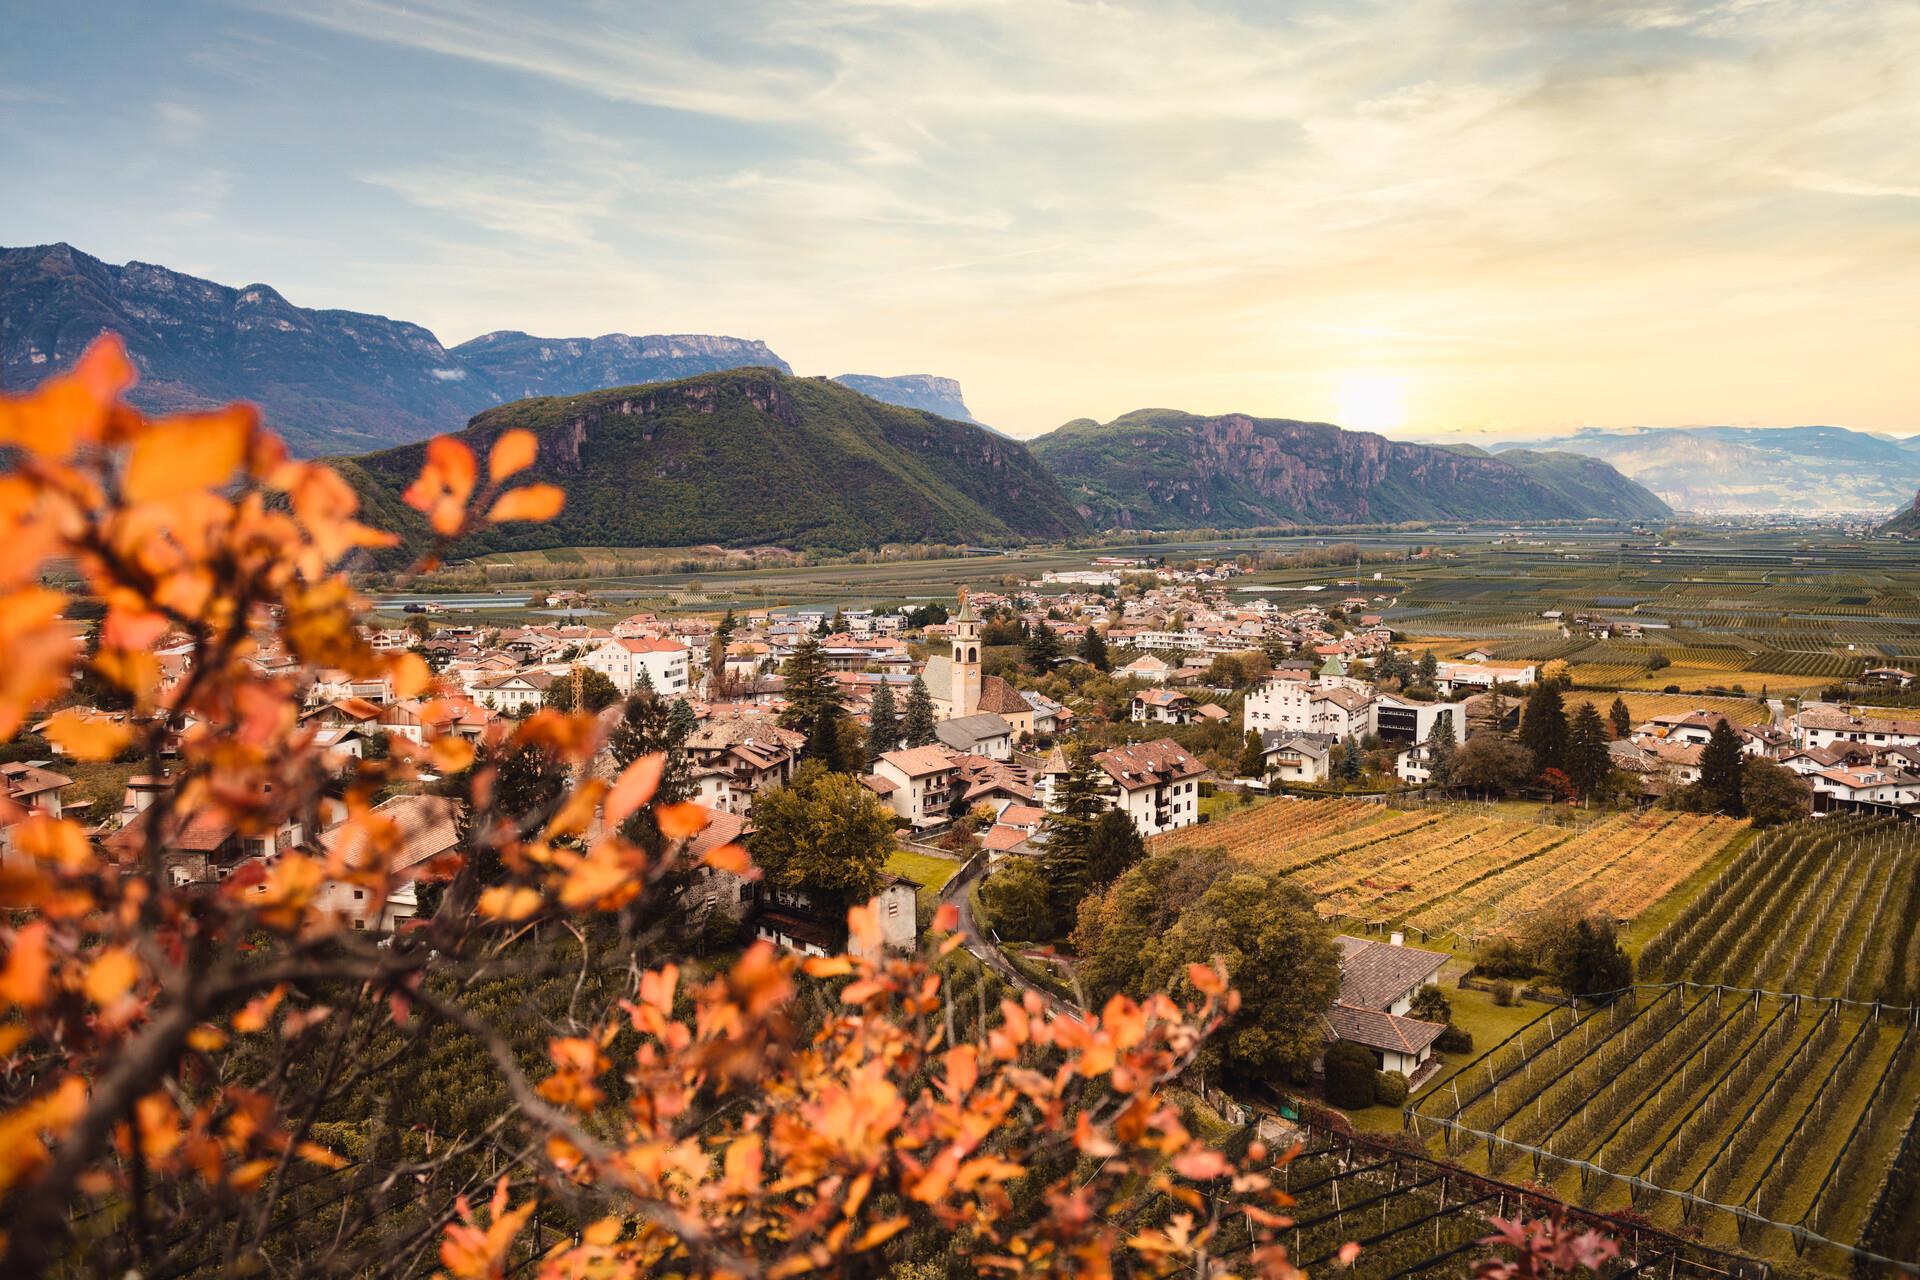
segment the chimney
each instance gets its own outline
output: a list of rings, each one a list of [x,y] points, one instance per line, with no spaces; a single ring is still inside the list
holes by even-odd
[[[1399,947],[1404,945],[1404,934],[1400,932],[1393,932],[1390,936],[1389,944],[1393,946]]]

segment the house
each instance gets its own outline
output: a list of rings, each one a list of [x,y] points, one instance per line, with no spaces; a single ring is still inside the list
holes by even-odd
[[[1270,729],[1261,735],[1265,777],[1287,783],[1312,785],[1325,782],[1329,776],[1331,748],[1339,740],[1332,735]]]
[[[530,712],[543,704],[546,692],[555,678],[550,672],[530,671],[477,679],[467,686],[469,696],[478,702],[504,714],[517,716]]]
[[[1847,742],[1877,747],[1920,746],[1920,720],[1867,715],[1847,708],[1817,702],[1802,708],[1795,720],[1799,746],[1822,747]]]
[[[1137,693],[1132,699],[1130,719],[1136,723],[1160,723],[1185,725],[1195,722],[1196,701],[1189,695],[1165,688],[1154,688]]]
[[[1858,679],[1864,684],[1890,688],[1903,689],[1910,687],[1916,681],[1914,673],[1895,667],[1882,667],[1866,670]]]
[[[958,770],[952,754],[942,746],[930,745],[885,752],[875,762],[866,784],[916,829],[936,826],[950,820]]]
[[[1414,745],[1398,753],[1395,759],[1395,775],[1408,786],[1425,786],[1432,780],[1433,752],[1426,742],[1416,742]]]
[[[43,760],[0,764],[0,797],[4,797],[8,811],[22,810],[0,830],[0,862],[12,862],[16,824],[21,817],[34,816],[59,819],[64,812],[63,792],[74,780],[45,767],[51,762]]]
[[[1114,670],[1111,674],[1118,680],[1139,680],[1154,684],[1162,684],[1166,682],[1174,669],[1171,664],[1153,654],[1144,654],[1131,662]]]
[[[690,690],[690,650],[679,641],[641,637],[612,638],[590,650],[581,661],[586,667],[603,675],[624,695],[632,695],[643,670],[656,694],[670,698],[686,696]]]
[[[353,928],[390,932],[419,913],[416,876],[424,863],[453,851],[459,846],[458,803],[452,799],[427,795],[402,795],[385,800],[370,811],[384,823],[390,823],[393,843],[378,850],[395,882],[382,901],[378,896],[378,882],[385,878],[370,873],[365,881],[351,877],[327,880],[316,894],[317,905],[351,921]],[[353,868],[370,857],[370,827],[360,824],[341,824],[322,834],[321,843],[331,862]]]
[[[997,715],[1009,725],[1014,737],[1025,740],[1040,732],[1052,732],[1051,723],[1044,730],[1038,726],[1041,718],[1039,707],[1033,700],[1038,694],[1024,694],[1016,689],[1004,678],[997,676],[984,676],[981,682],[981,693],[976,712]]]
[[[101,846],[121,864],[144,857],[150,840],[157,834],[163,870],[175,885],[210,884],[224,881],[249,859],[269,860],[303,842],[303,828],[299,822],[287,818],[268,829],[241,831],[233,816],[219,809],[207,809],[191,814],[149,802],[125,825],[104,839]]]
[[[1012,755],[1012,727],[1005,719],[995,713],[976,713],[968,716],[945,719],[935,723],[935,734],[940,742],[956,752],[983,756],[993,760],[1008,761]]]
[[[756,938],[802,955],[825,956],[846,953],[863,957],[870,950],[857,938],[850,938],[845,921],[831,921],[813,907],[805,894],[757,886],[757,906],[750,923]],[[918,941],[916,882],[897,875],[885,875],[882,889],[868,904],[878,924],[881,950],[901,952],[913,951]]]
[[[1470,730],[1465,702],[1422,702],[1387,693],[1376,695],[1371,711],[1372,731],[1385,740],[1406,743],[1423,743],[1428,739],[1437,723],[1444,717],[1449,720],[1456,744],[1464,742]]]
[[[1093,758],[1109,777],[1110,795],[1115,807],[1128,814],[1142,838],[1198,823],[1198,782],[1207,769],[1176,742],[1169,738],[1108,749]]]
[[[765,721],[746,719],[724,719],[701,722],[689,735],[684,746],[692,771],[696,802],[722,813],[743,814],[749,813],[754,794],[789,782],[806,735]]]
[[[1278,675],[1251,689],[1244,700],[1243,723],[1246,732],[1277,730],[1324,733],[1341,738],[1372,732],[1373,695],[1364,685],[1343,676],[1325,677],[1308,683]]]
[[[1808,779],[1814,789],[1814,810],[1822,813],[1863,810],[1920,812],[1920,777],[1901,770],[1864,765],[1832,767],[1810,775]]]
[[[1436,669],[1435,688],[1443,696],[1451,698],[1457,693],[1491,689],[1496,683],[1518,687],[1532,684],[1537,678],[1537,665],[1501,665],[1486,661],[1473,662],[1438,662]]]
[[[1334,940],[1341,953],[1340,993],[1323,1018],[1327,1041],[1353,1041],[1372,1052],[1378,1069],[1399,1072],[1413,1082],[1432,1067],[1432,1046],[1446,1030],[1445,1024],[1406,1017],[1418,989],[1436,982],[1448,957],[1444,954],[1405,946],[1401,934],[1393,934],[1389,944],[1340,934]]]

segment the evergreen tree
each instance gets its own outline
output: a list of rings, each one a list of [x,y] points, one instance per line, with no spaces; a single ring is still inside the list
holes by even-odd
[[[835,772],[848,772],[857,768],[862,754],[860,745],[849,742],[843,731],[843,716],[837,704],[822,703],[816,712],[814,721],[807,729],[807,740],[802,752],[805,758],[819,761],[829,770]]]
[[[1430,779],[1432,784],[1443,788],[1449,785],[1456,746],[1452,712],[1448,710],[1438,714],[1426,740],[1428,750]]]
[[[1243,777],[1260,779],[1265,777],[1265,759],[1261,734],[1250,730],[1245,735],[1243,747],[1238,766],[1239,773]]]
[[[1057,919],[1072,920],[1079,900],[1085,896],[1092,883],[1088,856],[1099,817],[1109,808],[1105,772],[1097,762],[1093,745],[1084,739],[1076,744],[1069,760],[1069,772],[1061,784],[1054,808],[1043,823],[1046,871]]]
[[[1055,662],[1061,655],[1061,647],[1058,635],[1043,621],[1031,628],[1023,644],[1023,656],[1028,665],[1038,674],[1044,674],[1051,670]]]
[[[723,650],[737,627],[734,611],[729,607],[715,629],[715,636]]]
[[[1535,685],[1527,700],[1520,730],[1520,741],[1531,753],[1537,774],[1553,768],[1565,771],[1568,730],[1568,721],[1561,692],[1557,686],[1543,683]]]
[[[1104,637],[1096,626],[1089,625],[1079,644],[1077,652],[1079,657],[1097,670],[1104,672],[1111,671],[1111,662]]]
[[[1350,784],[1360,783],[1364,778],[1363,752],[1357,739],[1349,737],[1343,745],[1343,752],[1340,764],[1340,776],[1343,782]]]
[[[909,748],[929,745],[936,740],[934,710],[930,694],[921,678],[916,676],[910,687],[901,728],[901,740]]]
[[[1699,788],[1708,809],[1738,817],[1745,813],[1742,789],[1744,757],[1739,736],[1729,720],[1723,718],[1715,724],[1701,758]]]
[[[872,699],[869,718],[870,722],[867,738],[867,755],[871,760],[897,748],[902,741],[902,728],[890,685],[883,683],[876,690]]]
[[[656,805],[685,801],[692,793],[691,766],[683,747],[693,727],[692,711],[682,699],[670,704],[649,689],[628,699],[621,717],[609,735],[608,748],[616,764],[623,769],[645,755],[658,753],[665,756],[664,768],[655,797]],[[621,834],[654,854],[664,851],[665,843],[655,822],[652,805],[635,812],[622,826]]]
[[[1624,739],[1629,736],[1633,728],[1631,715],[1629,709],[1622,698],[1616,696],[1609,710],[1609,717],[1613,738]]]
[[[1571,996],[1594,995],[1622,990],[1633,982],[1633,963],[1620,946],[1612,922],[1598,917],[1581,917],[1551,939],[1546,952],[1547,968],[1555,984]]]
[[[787,705],[780,718],[782,727],[811,733],[819,718],[821,709],[830,706],[837,715],[841,706],[839,688],[820,653],[820,646],[813,637],[805,637],[797,645],[781,671],[785,679],[785,697]]]
[[[1603,789],[1611,772],[1612,765],[1605,723],[1593,702],[1583,702],[1574,715],[1569,731],[1564,770],[1581,796],[1590,799]]]
[[[1416,668],[1416,674],[1420,685],[1424,687],[1432,687],[1437,679],[1438,664],[1431,650],[1423,651]]]
[[[1107,809],[1096,821],[1091,832],[1085,856],[1088,879],[1091,887],[1099,888],[1108,885],[1144,857],[1146,852],[1144,842],[1130,817],[1119,809]]]

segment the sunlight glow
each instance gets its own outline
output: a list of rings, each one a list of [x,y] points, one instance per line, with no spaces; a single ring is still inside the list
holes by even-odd
[[[1350,430],[1386,432],[1400,429],[1406,422],[1406,384],[1403,378],[1387,374],[1345,374],[1340,381],[1337,400],[1339,409],[1337,424]]]

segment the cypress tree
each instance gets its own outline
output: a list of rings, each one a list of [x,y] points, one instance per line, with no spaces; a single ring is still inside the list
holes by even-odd
[[[1537,774],[1553,768],[1565,771],[1568,728],[1568,721],[1561,693],[1557,686],[1537,683],[1527,699],[1520,730],[1520,741],[1531,752]]]
[[[867,755],[872,759],[895,749],[901,744],[902,728],[890,685],[882,683],[873,695],[869,718],[870,722],[867,739]]]
[[[1340,771],[1340,775],[1343,781],[1351,784],[1361,782],[1364,777],[1362,753],[1358,740],[1350,736],[1344,744]]]
[[[1108,809],[1105,772],[1097,762],[1092,744],[1082,739],[1072,750],[1068,773],[1060,788],[1055,809],[1049,813],[1043,825],[1045,836],[1045,867],[1056,919],[1072,919],[1078,903],[1091,887],[1089,853],[1100,818]]]
[[[1111,662],[1104,637],[1096,626],[1089,625],[1079,644],[1077,653],[1080,658],[1099,671],[1106,672],[1111,669]]]
[[[936,740],[934,710],[930,694],[921,678],[916,676],[910,687],[901,728],[901,737],[906,747],[917,747],[929,745]]]
[[[609,736],[608,750],[622,770],[642,756],[658,753],[665,755],[665,766],[654,798],[657,805],[682,802],[692,793],[691,766],[683,747],[694,725],[691,709],[682,699],[669,704],[649,689],[628,699],[622,715]],[[621,828],[621,835],[656,854],[665,846],[649,806],[634,813]]]
[[[1583,702],[1574,715],[1568,735],[1565,771],[1582,797],[1591,798],[1604,786],[1611,771],[1611,758],[1608,750],[1605,722],[1592,702]]]
[[[1265,773],[1265,759],[1261,734],[1256,731],[1249,730],[1245,735],[1243,747],[1239,762],[1239,772],[1242,777],[1263,778]]]
[[[1416,672],[1419,684],[1424,687],[1432,687],[1437,679],[1437,662],[1431,650],[1423,651],[1416,668]]]
[[[1723,718],[1714,726],[1701,758],[1700,790],[1710,809],[1737,817],[1744,815],[1745,809],[1742,791],[1742,775],[1744,759],[1739,736],[1729,721]]]
[[[1435,786],[1445,787],[1449,784],[1456,741],[1453,724],[1453,713],[1449,710],[1438,713],[1426,741],[1428,750],[1430,779]]]
[[[1629,709],[1622,698],[1616,696],[1609,710],[1609,716],[1613,737],[1617,739],[1626,739],[1632,731],[1632,719]]]

